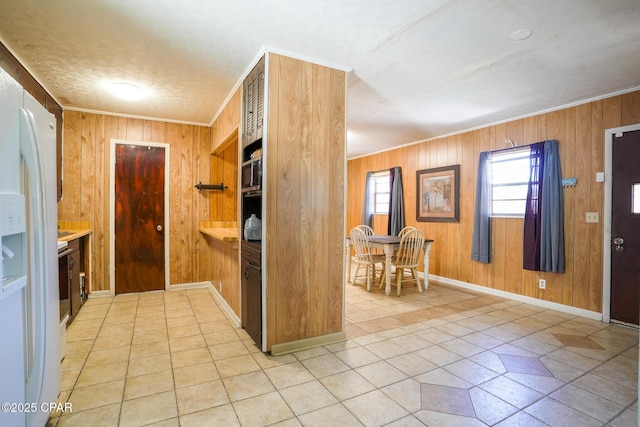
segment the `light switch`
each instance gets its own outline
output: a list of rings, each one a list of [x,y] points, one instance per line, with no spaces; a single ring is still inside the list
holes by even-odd
[[[601,183],[601,182],[605,182],[605,173],[603,172],[596,172],[596,182]]]
[[[598,223],[599,221],[599,213],[597,212],[587,212],[586,215],[586,222],[589,223]]]

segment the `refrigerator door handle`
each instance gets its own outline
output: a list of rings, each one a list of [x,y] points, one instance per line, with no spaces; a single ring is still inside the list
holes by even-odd
[[[27,309],[26,315],[28,319],[27,326],[33,320],[35,324],[26,327],[35,333],[33,343],[27,340],[27,355],[33,354],[33,360],[28,356],[26,360],[26,402],[39,402],[40,395],[44,378],[45,340],[44,334],[46,314],[45,288],[46,284],[45,269],[45,249],[46,215],[47,209],[44,189],[42,160],[38,149],[35,119],[32,113],[26,109],[20,108],[19,114],[20,122],[20,152],[26,167],[29,184],[29,203],[31,212],[33,237],[29,237],[30,241],[32,260],[29,273],[31,289],[27,290],[33,298],[32,303]],[[33,414],[27,414],[28,423]]]

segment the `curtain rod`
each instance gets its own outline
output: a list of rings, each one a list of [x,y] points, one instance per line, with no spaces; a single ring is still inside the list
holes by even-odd
[[[516,142],[510,139],[505,139],[505,144],[511,144],[511,147],[509,147],[501,149],[494,150],[490,150],[489,153],[496,153],[508,151],[515,151],[529,147],[530,147],[531,144],[526,145],[518,146]]]

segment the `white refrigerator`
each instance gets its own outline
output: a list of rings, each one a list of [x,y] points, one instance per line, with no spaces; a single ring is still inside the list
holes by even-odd
[[[45,426],[49,417],[49,403],[55,403],[60,390],[59,323],[59,301],[57,248],[56,125],[55,117],[44,108],[11,77],[0,68],[0,234],[2,254],[2,285],[0,289],[0,416],[0,427]]]

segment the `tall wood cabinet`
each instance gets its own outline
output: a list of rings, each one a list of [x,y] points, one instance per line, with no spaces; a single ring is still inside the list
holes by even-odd
[[[261,258],[263,339],[262,350],[277,354],[344,339],[344,313],[343,258],[345,219],[346,134],[345,123],[346,75],[343,71],[267,52],[264,58],[263,113],[257,114],[251,103],[260,92],[255,86],[243,91],[243,126],[252,121],[251,114],[264,118],[260,147],[262,151],[262,192],[260,197],[243,197],[240,227],[251,211],[259,210],[262,227]],[[253,136],[243,140],[240,163],[257,145],[245,148],[256,141]],[[261,73],[255,70],[250,75],[250,81],[257,81],[253,78]],[[251,129],[243,130],[243,135],[252,133]]]

